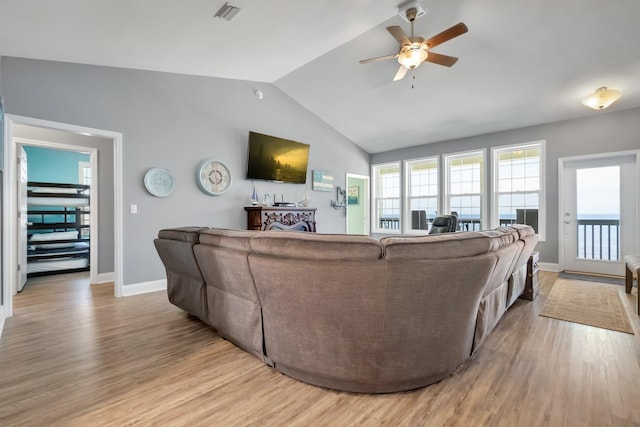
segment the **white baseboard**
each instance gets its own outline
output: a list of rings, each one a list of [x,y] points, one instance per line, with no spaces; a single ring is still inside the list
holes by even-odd
[[[139,283],[127,285],[122,286],[122,296],[124,297],[142,294],[146,293],[166,290],[167,286],[167,280],[165,279],[159,280]]]
[[[107,273],[98,273],[97,276],[97,281],[94,283],[98,284],[110,282],[114,282],[115,280],[115,273],[113,272],[109,272]]]
[[[539,265],[540,270],[551,272],[559,272],[563,271],[559,264],[555,263],[550,263],[540,262]]]

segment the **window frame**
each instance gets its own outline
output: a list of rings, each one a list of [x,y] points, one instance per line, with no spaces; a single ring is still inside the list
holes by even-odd
[[[372,190],[371,195],[371,218],[372,222],[371,227],[371,233],[384,234],[401,234],[403,229],[403,208],[402,210],[404,196],[403,191],[403,187],[402,160],[388,162],[375,164],[371,164],[371,175],[372,179],[371,186]],[[380,228],[380,219],[378,215],[378,170],[390,166],[397,166],[399,171],[399,193],[398,197],[399,209],[399,225],[397,229],[392,229]]]
[[[448,214],[451,212],[450,199],[451,195],[450,172],[450,160],[453,160],[468,157],[474,157],[480,155],[482,158],[482,169],[480,175],[480,230],[487,229],[488,219],[487,205],[488,185],[487,148],[477,149],[446,154],[443,154],[443,177],[442,181],[443,187],[442,203],[443,209],[442,214]]]
[[[492,192],[491,190],[492,199],[491,228],[499,227],[499,197],[500,193],[498,192],[499,184],[499,162],[498,157],[501,153],[506,152],[526,149],[535,147],[539,147],[539,165],[540,187],[538,197],[538,231],[539,241],[546,241],[546,235],[546,200],[546,140],[535,141],[505,145],[491,148],[492,168]]]
[[[430,156],[403,160],[404,172],[403,193],[404,199],[403,210],[403,214],[406,219],[404,222],[404,234],[414,234],[419,235],[428,234],[429,230],[415,230],[411,228],[411,202],[412,198],[411,191],[411,164],[435,160],[436,165],[435,169],[436,169],[437,182],[436,186],[437,190],[436,199],[436,212],[440,212],[440,207],[442,206],[441,157],[440,155]]]

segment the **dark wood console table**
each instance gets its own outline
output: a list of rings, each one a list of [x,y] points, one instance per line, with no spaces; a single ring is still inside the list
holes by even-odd
[[[528,300],[535,300],[539,293],[540,284],[539,281],[539,251],[534,251],[531,255],[528,261],[527,266],[527,274],[524,291],[521,297]]]
[[[252,230],[294,230],[312,232],[316,232],[315,212],[317,208],[299,207],[261,206],[249,206],[244,208],[247,212],[247,229]]]

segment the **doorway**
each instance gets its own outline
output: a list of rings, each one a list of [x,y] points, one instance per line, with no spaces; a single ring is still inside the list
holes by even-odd
[[[346,178],[347,193],[346,198],[347,207],[346,212],[346,234],[370,235],[370,227],[369,214],[370,216],[369,199],[370,195],[369,190],[369,182],[370,178],[366,176],[347,173]]]
[[[638,178],[639,153],[614,153],[595,156],[559,159],[560,228],[561,233],[560,244],[561,267],[565,270],[591,274],[621,276],[624,270],[623,261],[625,255],[635,253],[638,246],[638,228],[637,224],[638,198],[637,194]]]
[[[113,188],[114,196],[113,200],[114,236],[113,246],[114,260],[113,273],[108,274],[114,283],[115,296],[122,296],[123,273],[122,268],[123,260],[122,233],[122,134],[120,133],[25,117],[11,115],[7,114],[4,129],[4,153],[6,177],[3,183],[3,205],[7,207],[6,212],[17,212],[17,172],[14,166],[17,162],[19,144],[12,135],[12,128],[18,125],[67,132],[78,135],[96,136],[108,140],[111,146],[113,157]],[[5,215],[3,219],[3,253],[7,255],[3,261],[3,281],[5,285],[3,289],[3,302],[6,309],[2,316],[10,317],[13,313],[13,295],[17,280],[17,268],[18,264],[17,249],[18,230],[17,215]]]
[[[99,243],[97,214],[100,210],[98,202],[98,148],[56,142],[46,139],[46,134],[41,134],[33,128],[22,126],[16,129],[15,135],[43,136],[42,140],[14,136],[13,141],[17,144],[19,178],[17,183],[18,205],[18,233],[17,238],[18,258],[18,279],[14,293],[21,291],[27,282],[27,276],[44,275],[71,269],[79,270],[88,268],[88,282],[94,284],[101,281],[98,276]],[[34,237],[49,237],[59,235],[76,242],[62,242],[51,245],[43,244],[32,247],[28,236]],[[45,193],[49,196],[74,193],[72,198],[35,197],[35,205],[28,204],[27,186],[38,195]],[[89,185],[89,197],[83,189],[84,198],[75,193],[78,187],[70,188],[69,185]],[[82,137],[75,141],[69,136],[63,133],[56,137],[69,142],[89,141],[89,137]],[[33,186],[34,180],[39,186]]]

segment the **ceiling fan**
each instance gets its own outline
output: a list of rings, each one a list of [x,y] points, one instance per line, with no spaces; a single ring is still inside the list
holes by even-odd
[[[397,58],[398,62],[401,64],[393,80],[396,81],[404,78],[408,70],[413,70],[425,61],[449,67],[453,66],[459,58],[436,53],[431,51],[432,48],[463,34],[468,31],[467,26],[462,22],[455,25],[428,39],[414,36],[414,22],[418,13],[417,8],[411,8],[406,11],[407,20],[411,22],[411,37],[407,37],[406,33],[398,26],[390,26],[386,28],[389,32],[400,44],[400,48],[399,53],[362,60],[358,62],[362,64]]]

